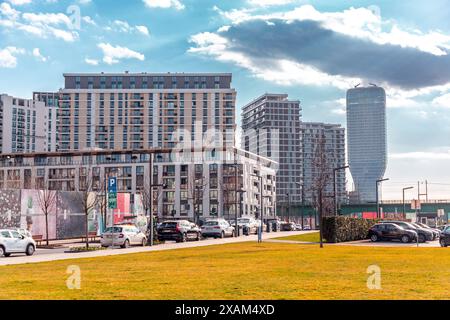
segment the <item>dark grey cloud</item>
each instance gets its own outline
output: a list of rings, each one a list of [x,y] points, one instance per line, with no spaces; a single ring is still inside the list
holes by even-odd
[[[450,82],[450,55],[438,56],[412,48],[404,48],[394,45],[381,45],[370,41],[349,36],[324,28],[316,21],[296,21],[289,23],[281,20],[273,19],[274,26],[260,20],[249,21],[233,26],[225,33],[220,34],[230,40],[232,50],[242,52],[251,57],[264,60],[277,59],[287,59],[313,66],[327,74],[361,78],[376,83],[384,83],[404,89],[413,89],[445,84]]]

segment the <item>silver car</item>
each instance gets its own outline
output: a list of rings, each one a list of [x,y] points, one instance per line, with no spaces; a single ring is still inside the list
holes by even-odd
[[[32,238],[22,235],[18,231],[14,230],[0,230],[0,257],[3,256],[8,257],[12,254],[23,253],[29,256],[33,255],[35,251],[36,247],[36,243]]]
[[[205,238],[209,237],[220,238],[224,238],[228,236],[234,237],[235,233],[235,229],[234,227],[230,225],[230,223],[223,219],[213,219],[205,222],[201,229],[202,236]]]
[[[118,225],[111,227],[107,228],[101,236],[101,247],[119,246],[123,248],[127,248],[131,245],[138,245],[145,246],[147,243],[147,238],[145,234],[139,230],[136,226],[132,225]]]

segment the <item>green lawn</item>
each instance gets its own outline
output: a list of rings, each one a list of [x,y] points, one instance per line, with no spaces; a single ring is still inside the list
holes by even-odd
[[[0,267],[0,299],[450,299],[450,251],[442,248],[393,248],[337,246],[326,246],[322,250],[318,246],[275,243],[241,243],[227,245],[87,259],[82,259],[35,264]],[[81,290],[68,290],[66,286],[66,270],[69,265],[79,265],[82,273]],[[366,285],[367,277],[366,271],[369,265],[378,265],[382,272],[382,290],[369,290]]]
[[[318,232],[312,232],[314,233],[310,233],[292,236],[276,238],[276,240],[287,240],[291,241],[308,242],[320,242],[320,233]]]

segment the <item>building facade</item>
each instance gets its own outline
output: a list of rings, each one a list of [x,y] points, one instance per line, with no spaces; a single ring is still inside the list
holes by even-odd
[[[59,93],[59,116],[58,127],[59,151],[69,151],[90,149],[141,150],[154,147],[169,148],[180,146],[187,147],[203,145],[220,147],[235,145],[235,106],[236,92],[231,86],[232,74],[200,74],[170,73],[162,74],[140,73],[133,74],[128,72],[117,74],[65,74],[65,87]]]
[[[57,132],[58,126],[59,100],[59,93],[47,92],[34,92],[33,95],[33,99],[44,103],[46,107],[46,123],[47,136],[46,139],[46,152],[53,152],[58,151],[59,147],[58,136]]]
[[[106,178],[117,177],[117,188],[119,193],[140,194],[147,189],[153,189],[153,212],[161,218],[189,219],[194,221],[200,218],[222,217],[233,220],[237,212],[238,216],[247,215],[260,216],[262,205],[264,218],[276,216],[276,175],[277,165],[274,161],[234,148],[223,151],[212,150],[201,152],[178,151],[169,149],[109,151],[89,151],[54,153],[41,153],[18,155],[0,155],[0,189],[46,189],[64,191],[86,191],[86,185],[93,186],[88,191],[103,193]],[[151,183],[155,188],[150,188],[150,176],[152,176]],[[154,155],[150,162],[152,152]]]
[[[376,201],[376,181],[384,176],[387,164],[387,140],[386,99],[386,94],[383,88],[375,86],[368,87],[358,87],[348,90],[347,95],[347,131],[349,164],[359,202],[372,202]]]
[[[314,198],[315,194],[314,185],[318,178],[317,166],[314,159],[317,155],[317,150],[325,150],[327,162],[327,168],[330,178],[324,191],[327,196],[334,196],[334,176],[333,168],[342,168],[346,164],[345,141],[345,129],[338,124],[312,123],[304,122],[301,124],[302,140],[303,173],[304,186],[303,195],[304,202],[302,203],[306,205],[314,204]],[[338,199],[338,203],[347,203],[346,180],[346,174],[344,170],[336,171],[336,188]],[[324,143],[324,148],[320,149],[319,143]]]
[[[300,123],[301,119],[301,110],[300,101],[288,99],[288,95],[284,94],[265,94],[243,107],[242,116],[242,126],[243,132],[241,145],[246,150],[271,159],[279,163],[279,169],[277,173],[277,195],[279,204],[284,203],[301,203],[302,185],[302,170],[301,131]]]
[[[50,131],[47,126],[48,119],[46,114],[47,110],[43,102],[26,99],[17,98],[3,94],[0,97],[0,151],[5,154],[16,153],[20,153],[41,152],[46,151],[48,146],[47,137]]]

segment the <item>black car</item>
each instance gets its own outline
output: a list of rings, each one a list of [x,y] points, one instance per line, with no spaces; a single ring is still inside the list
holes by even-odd
[[[414,231],[418,234],[418,238],[419,242],[423,243],[427,241],[433,241],[434,236],[433,232],[429,231],[425,229],[421,228],[415,226],[410,223],[403,221],[386,221],[381,223],[386,223],[395,224],[403,228],[404,229]]]
[[[414,241],[416,241],[417,237],[417,233],[411,230],[407,230],[395,224],[391,223],[381,223],[373,226],[369,229],[368,235],[371,241],[374,242],[386,240],[399,240],[404,243],[408,243]]]
[[[445,247],[450,246],[450,226],[449,226],[444,229],[440,236],[440,243],[441,247]]]
[[[159,225],[157,230],[158,234],[158,241],[167,241],[185,242],[189,240],[193,240],[198,241],[201,239],[201,229],[194,224],[186,220],[182,220],[178,221],[166,221]]]

